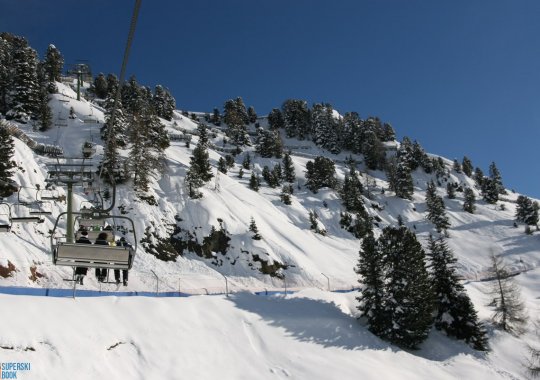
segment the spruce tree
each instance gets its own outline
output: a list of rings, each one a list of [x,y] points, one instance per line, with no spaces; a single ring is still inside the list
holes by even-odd
[[[462,162],[462,169],[464,173],[465,174],[469,177],[472,177],[473,170],[473,166],[471,160],[466,156],[464,156]]]
[[[282,162],[283,172],[283,177],[285,181],[291,183],[295,181],[295,171],[291,156],[290,155],[290,151],[283,156]]]
[[[282,114],[284,122],[284,127],[287,137],[297,137],[301,140],[306,139],[310,133],[310,124],[309,111],[305,100],[287,99],[282,106]]]
[[[448,246],[445,240],[441,237],[434,239],[430,234],[428,243],[429,255],[431,260],[430,269],[432,288],[435,295],[435,328],[445,331],[447,335],[463,340],[477,350],[483,351],[487,350],[487,340],[486,333],[482,325],[478,320],[477,314],[472,303],[460,281],[456,267],[457,260]]]
[[[489,177],[485,177],[482,181],[482,186],[481,190],[483,198],[487,203],[492,204],[496,204],[499,199],[500,190],[500,186],[497,184],[497,180]]]
[[[253,106],[250,106],[247,111],[247,112],[249,123],[254,124],[257,120],[257,114]]]
[[[234,100],[227,100],[224,105],[224,114],[223,121],[228,125],[227,134],[234,144],[238,146],[249,145],[249,137],[247,134],[247,130],[246,126],[249,120],[245,106],[241,98],[239,97]]]
[[[428,185],[426,193],[426,201],[428,214],[427,219],[431,221],[435,226],[438,232],[445,230],[450,226],[449,220],[446,214],[444,202],[442,198],[436,194],[436,189],[435,185],[432,180]]]
[[[249,170],[251,166],[251,157],[248,151],[244,157],[242,164],[242,167],[247,170]]]
[[[408,348],[415,348],[426,339],[432,322],[433,295],[425,262],[425,253],[415,235],[405,227],[386,227],[379,239],[379,245],[383,261],[383,276],[385,283],[385,289],[383,298],[384,312],[387,317],[381,329],[381,337],[400,346]]]
[[[26,124],[31,119],[36,119],[39,112],[40,104],[40,89],[37,76],[37,68],[38,64],[37,53],[31,48],[27,44],[25,40],[21,40],[13,50],[12,63],[13,71],[12,76],[11,109],[6,116],[9,119],[13,119]]]
[[[335,177],[335,165],[333,161],[325,157],[319,156],[313,161],[308,161],[306,165],[306,185],[312,192],[317,193],[320,188],[324,187],[335,188],[337,185],[337,180]]]
[[[206,146],[199,143],[193,150],[190,160],[190,167],[186,175],[186,182],[189,188],[190,197],[194,198],[198,198],[203,195],[196,190],[201,187],[213,177],[212,170],[209,161],[209,155]]]
[[[249,228],[249,231],[253,233],[252,238],[254,240],[261,240],[262,237],[261,236],[259,233],[258,228],[253,217],[251,217]]]
[[[5,197],[10,196],[13,192],[13,188],[9,184],[11,180],[13,174],[12,169],[16,167],[15,161],[13,161],[14,149],[14,143],[12,138],[6,129],[0,127],[0,197]]]
[[[539,220],[538,211],[538,204],[527,197],[520,194],[517,199],[516,213],[515,216],[517,221],[525,223],[527,225],[537,225]]]
[[[490,305],[495,309],[491,319],[494,324],[505,331],[517,335],[523,333],[527,320],[523,302],[522,302],[519,289],[513,281],[511,274],[507,271],[506,267],[503,263],[501,258],[492,253],[491,258],[492,264],[489,271],[491,279],[493,277],[490,294],[494,297]]]
[[[48,104],[49,98],[49,93],[48,89],[49,85],[45,70],[44,65],[38,63],[38,69],[37,67],[39,89],[38,100],[37,119],[40,126],[39,129],[41,131],[45,131],[49,129],[52,125],[52,112]]]
[[[501,174],[496,166],[495,162],[490,163],[489,172],[489,177],[492,181],[494,186],[499,194],[506,194],[502,180]]]
[[[219,161],[218,159],[218,165],[217,167],[220,172],[224,174],[227,174],[227,164],[224,158],[223,157],[220,157]]]
[[[453,164],[453,169],[456,173],[460,173],[462,172],[462,168],[460,164],[457,159],[454,159]]]
[[[361,312],[361,316],[367,318],[368,329],[377,336],[381,336],[385,330],[389,323],[387,314],[385,311],[383,302],[385,297],[385,284],[383,266],[383,258],[377,242],[372,233],[369,233],[363,240],[361,245],[359,261],[355,272],[360,275],[359,282],[361,285],[361,294],[357,299],[359,302],[358,310]]]
[[[349,173],[345,175],[345,178],[340,193],[344,206],[347,211],[353,212],[357,212],[361,210],[364,206],[362,198],[363,187],[358,177],[354,167],[351,167]]]
[[[208,147],[209,142],[208,131],[206,124],[203,123],[199,123],[197,127],[197,131],[199,139],[199,144],[203,146]]]
[[[463,210],[469,213],[473,214],[475,210],[475,204],[476,198],[473,190],[472,189],[467,187],[464,191],[464,199]]]
[[[270,129],[273,130],[278,130],[284,128],[285,124],[284,123],[283,116],[280,110],[276,108],[274,108],[270,113],[268,116],[268,124]]]
[[[55,81],[60,81],[60,77],[63,69],[64,61],[62,54],[60,52],[54,45],[50,44],[47,49],[45,56],[44,64],[44,68],[48,81],[52,82]]]
[[[291,187],[293,186],[287,184],[282,186],[282,190],[280,196],[280,200],[286,205],[291,205],[292,201],[291,200]]]
[[[97,77],[95,77],[93,85],[93,89],[96,96],[101,99],[105,99],[107,97],[108,89],[108,84],[106,79],[103,73],[99,73]]]
[[[454,183],[448,182],[446,187],[447,193],[447,197],[450,199],[455,199],[456,196],[455,191],[456,187],[455,189]]]
[[[258,192],[258,191],[260,187],[260,179],[258,173],[257,175],[253,172],[252,171],[249,183],[249,188],[254,191]]]

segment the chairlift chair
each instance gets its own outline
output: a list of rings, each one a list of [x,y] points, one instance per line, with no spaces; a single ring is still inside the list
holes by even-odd
[[[17,216],[12,215],[11,220],[12,223],[42,223],[46,220],[40,216],[34,216],[30,215],[30,212],[26,213],[20,212],[24,208],[28,208],[28,205],[23,203],[16,203],[12,205],[14,206],[12,207],[16,209],[16,211],[12,213]]]
[[[116,269],[131,269],[135,257],[137,246],[137,239],[133,221],[129,218],[124,216],[109,216],[103,218],[116,220],[119,219],[124,220],[130,223],[133,234],[133,246],[111,246],[91,244],[83,244],[71,243],[55,240],[56,233],[60,219],[68,212],[64,212],[59,215],[55,223],[51,236],[51,250],[53,254],[53,264],[59,266]],[[78,211],[76,214],[81,215]]]
[[[52,215],[52,206],[50,202],[48,201],[38,201],[30,205],[30,207],[36,207],[29,211],[29,215],[40,215],[38,216]],[[44,207],[47,203],[48,207]]]
[[[11,217],[11,208],[10,204],[4,202],[0,202],[0,206],[4,206],[7,207],[7,213],[3,212],[0,213],[0,216],[6,216],[8,220],[4,220],[4,218],[0,219],[0,233],[5,232],[3,233],[10,232],[11,230],[11,226],[12,222]]]

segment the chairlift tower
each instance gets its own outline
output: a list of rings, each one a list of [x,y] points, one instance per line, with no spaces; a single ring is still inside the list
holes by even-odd
[[[73,186],[78,185],[82,185],[93,180],[93,166],[91,162],[87,162],[85,158],[63,158],[63,163],[58,158],[56,163],[50,164],[48,172],[49,176],[46,180],[47,183],[53,183],[53,184],[67,187],[67,214],[66,239],[68,243],[74,243],[74,234],[73,227],[74,223],[73,214]]]
[[[73,65],[71,70],[68,70],[68,74],[75,75],[77,79],[77,100],[80,101],[80,90],[83,80],[89,80],[92,76],[91,72],[90,67],[87,63],[77,63]]]

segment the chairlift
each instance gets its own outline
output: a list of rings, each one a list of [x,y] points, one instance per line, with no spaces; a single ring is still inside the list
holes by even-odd
[[[137,246],[137,239],[134,224],[132,220],[125,216],[103,216],[103,219],[123,220],[130,223],[133,236],[133,246],[113,246],[90,244],[81,244],[65,242],[55,238],[60,219],[68,212],[64,212],[59,215],[55,223],[51,236],[51,249],[53,253],[53,265],[63,266],[114,269],[131,269],[135,257]],[[78,212],[73,214],[82,215]],[[77,221],[80,226],[80,219]],[[110,232],[108,231],[99,231],[102,232]]]
[[[11,223],[42,223],[46,220],[40,216],[35,216],[30,214],[30,211],[26,212],[22,212],[22,209],[28,209],[30,205],[22,203],[16,203],[11,206],[13,207],[12,212]]]
[[[48,215],[52,215],[52,204],[48,201],[37,201],[29,205],[31,208],[29,212],[29,215],[37,215],[41,216]],[[43,206],[48,205],[47,208]]]
[[[60,198],[59,192],[57,189],[53,190],[45,189],[45,190],[50,192],[49,193],[48,195],[43,195],[43,192],[44,190],[40,190],[38,191],[39,195],[38,196],[38,200],[47,201],[59,201],[61,197]]]
[[[7,213],[5,212],[0,212],[0,233],[4,233],[12,231],[11,230],[12,221],[11,214],[11,205],[7,203],[3,202],[0,202],[0,206],[5,206],[5,209],[7,206]],[[2,218],[7,216],[7,221],[6,218]]]

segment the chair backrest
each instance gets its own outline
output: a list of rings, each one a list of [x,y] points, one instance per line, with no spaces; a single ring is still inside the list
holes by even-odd
[[[88,239],[92,242],[96,242],[95,241],[100,233],[104,231],[97,231],[90,230],[86,232],[89,234],[87,235]],[[110,244],[111,243],[115,241],[115,236],[107,230],[107,240]],[[81,235],[81,231],[77,231],[75,235],[75,239],[78,240]]]
[[[59,243],[56,247],[54,254],[54,265],[89,267],[115,269],[131,269],[134,254],[133,250],[127,247],[117,247],[101,245],[63,243]]]
[[[0,225],[0,233],[3,232],[10,232],[11,228],[11,226],[9,225]]]

